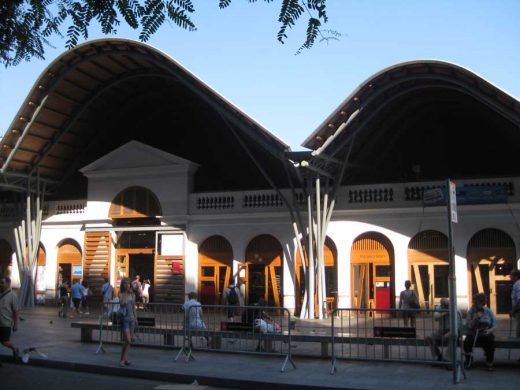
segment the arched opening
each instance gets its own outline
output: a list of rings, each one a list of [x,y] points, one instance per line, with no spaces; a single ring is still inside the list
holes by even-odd
[[[112,202],[109,212],[109,218],[114,219],[143,218],[155,218],[158,216],[162,215],[161,206],[155,194],[146,188],[137,186],[133,186],[125,189],[116,195]]]
[[[57,275],[58,273],[57,281],[58,285],[65,281],[71,286],[78,280],[81,280],[83,275],[82,264],[82,253],[79,245],[74,239],[66,239],[61,241],[58,248],[57,261]]]
[[[223,291],[229,284],[232,278],[233,258],[233,252],[230,243],[223,237],[218,235],[207,238],[201,245],[199,251],[199,290],[200,300],[202,304],[220,304]]]
[[[166,268],[168,259],[159,259],[155,250],[156,246],[156,236],[155,231],[138,227],[161,225],[158,216],[162,215],[162,210],[156,195],[148,189],[140,186],[133,186],[125,189],[117,194],[113,200],[109,212],[109,217],[113,219],[114,226],[125,228],[116,232],[116,262],[115,266],[116,284],[116,290],[122,278],[127,277],[134,279],[137,274],[142,280],[149,279],[154,287],[153,291],[161,291],[167,295],[171,292],[167,285],[169,280],[162,278],[158,281],[156,273],[158,268]],[[104,278],[109,275],[110,253],[110,246],[111,238],[109,232],[92,232],[90,247],[96,247],[98,240],[107,262],[100,270],[100,262],[95,263],[89,260],[89,252],[86,251],[84,267],[97,266],[99,271],[95,282],[101,288]]]
[[[440,302],[441,298],[449,297],[448,281],[449,271],[449,263],[448,240],[447,236],[440,232],[432,230],[428,230],[419,233],[412,238],[408,246],[408,276],[412,283],[413,287],[418,294],[421,306],[427,308],[433,307]]]
[[[491,308],[496,314],[508,314],[511,308],[511,286],[509,274],[515,267],[516,252],[514,243],[510,236],[501,230],[489,228],[478,232],[469,240],[467,251],[469,288],[470,294],[470,300],[476,293],[484,293]]]
[[[5,239],[0,239],[0,275],[10,276],[12,267],[12,259],[13,251],[9,243]]]
[[[281,245],[275,237],[266,234],[255,237],[248,245],[246,251],[245,275],[246,289],[246,301],[251,304],[256,299],[263,296],[268,305],[281,306],[282,298],[283,269],[282,264],[283,250]]]
[[[389,308],[394,307],[394,254],[393,247],[389,239],[381,233],[373,232],[368,232],[361,235],[354,240],[351,250],[351,303],[353,308]]]
[[[337,306],[337,288],[338,284],[337,265],[337,251],[336,246],[330,237],[326,237],[324,247],[325,282],[326,284],[326,295],[325,299],[327,306],[327,311],[332,312]],[[295,270],[296,282],[295,286],[296,290],[296,300],[297,304],[296,311],[297,316],[302,307],[306,284],[305,275],[299,250],[296,257],[296,268]],[[315,288],[315,312],[317,313],[319,309],[317,291]]]

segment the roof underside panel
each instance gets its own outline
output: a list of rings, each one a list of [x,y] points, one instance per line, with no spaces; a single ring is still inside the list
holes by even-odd
[[[307,145],[342,162],[350,152],[349,163],[342,184],[352,184],[444,179],[520,175],[520,167],[514,159],[520,152],[520,103],[511,97],[472,73],[449,64],[435,62],[431,63],[406,64],[379,74],[358,88],[324,123],[307,141]],[[338,172],[339,164],[332,164],[325,159],[317,157],[312,164],[330,172]],[[343,122],[348,122],[341,130],[336,131]],[[320,145],[327,145],[321,150]]]
[[[281,156],[288,147],[213,91],[183,68],[160,53],[144,45],[124,40],[103,40],[83,45],[65,54],[49,66],[31,92],[1,144],[0,155],[0,167],[4,167],[5,173],[34,174],[37,170],[42,178],[53,179],[60,183],[59,193],[65,196],[81,196],[86,183],[77,170],[133,139],[200,164],[195,184],[197,190],[219,190],[269,187],[268,183],[252,160],[249,153],[254,152],[256,157],[272,176],[276,184],[285,185]]]

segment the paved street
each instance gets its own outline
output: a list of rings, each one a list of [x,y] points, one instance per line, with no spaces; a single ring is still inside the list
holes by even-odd
[[[172,384],[191,384],[195,379],[200,384],[226,388],[261,389],[268,387],[272,390],[292,388],[299,389],[322,389],[327,388],[403,390],[408,389],[434,390],[450,388],[460,390],[517,390],[520,379],[520,364],[516,362],[520,351],[512,351],[511,360],[507,360],[507,352],[501,350],[501,359],[494,372],[487,372],[484,368],[481,350],[476,352],[477,360],[474,368],[467,373],[467,379],[456,385],[452,385],[452,373],[443,368],[438,368],[423,364],[399,363],[381,363],[362,361],[338,361],[336,375],[330,375],[331,360],[314,357],[295,357],[296,370],[290,367],[283,373],[279,372],[284,359],[277,356],[258,356],[230,353],[194,352],[195,360],[188,363],[173,361],[178,349],[134,347],[130,352],[131,366],[123,368],[118,367],[120,349],[119,345],[106,345],[104,354],[96,354],[97,343],[81,343],[79,329],[70,329],[70,319],[58,319],[54,308],[39,307],[23,313],[24,320],[12,339],[20,347],[37,347],[37,351],[30,354],[29,366],[9,364],[9,351],[0,346],[0,358],[3,362],[1,390],[18,387],[4,387],[4,374],[16,375],[28,382],[24,388],[57,388],[53,381],[58,380],[63,384],[68,377],[90,383],[87,388],[96,390],[104,388],[96,384],[100,377],[102,383],[114,382],[119,389],[122,380],[133,382],[141,384],[143,389],[162,388],[153,386],[176,386]],[[36,386],[37,370],[45,368],[43,378],[49,377],[48,387]],[[46,371],[51,369],[60,371]]]
[[[48,389],[85,389],[106,390],[119,389],[123,388],[126,390],[180,390],[187,388],[192,390],[205,389],[218,389],[215,387],[190,385],[182,384],[176,384],[154,380],[147,380],[129,377],[104,375],[48,368],[26,365],[3,363],[3,367],[0,366],[1,388],[7,390]]]

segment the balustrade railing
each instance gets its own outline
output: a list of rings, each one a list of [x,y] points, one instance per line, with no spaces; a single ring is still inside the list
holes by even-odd
[[[340,188],[336,199],[335,210],[342,210],[394,207],[413,207],[422,206],[431,199],[432,190],[440,190],[444,192],[445,183],[441,181],[433,182],[401,183],[352,186],[345,186]],[[286,198],[288,202],[305,207],[306,199],[302,192],[293,193],[290,189],[282,189],[281,194],[272,190],[237,192],[201,193],[189,194],[189,213],[194,215],[209,214],[251,212],[277,212],[286,210],[282,196]],[[461,204],[518,202],[515,191],[515,185],[520,178],[503,178],[501,179],[457,180],[457,193],[465,193],[466,198],[461,200]],[[57,215],[76,214],[84,214],[86,210],[87,199],[59,201],[44,202],[43,214],[46,218]],[[14,218],[18,215],[17,204],[0,204],[0,218],[5,219]],[[313,196],[313,203],[317,200]],[[443,204],[439,201],[437,205]]]

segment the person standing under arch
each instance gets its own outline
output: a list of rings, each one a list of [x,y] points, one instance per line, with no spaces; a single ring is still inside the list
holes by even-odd
[[[406,290],[401,291],[400,295],[399,304],[399,309],[402,309],[402,316],[404,323],[405,327],[407,327],[410,319],[410,325],[415,328],[416,324],[416,310],[420,308],[419,301],[416,291],[411,289],[411,280],[406,280],[404,285]]]
[[[223,293],[222,300],[223,305],[229,306],[227,309],[227,315],[228,321],[234,322],[234,317],[240,314],[238,307],[244,304],[242,295],[240,290],[238,286],[236,286],[234,282],[231,282],[228,287],[224,289]]]

